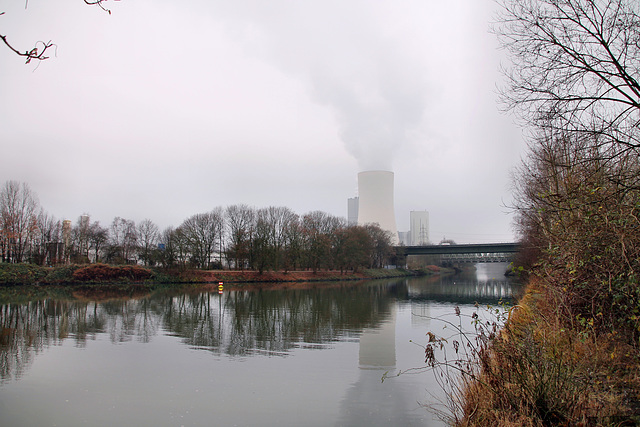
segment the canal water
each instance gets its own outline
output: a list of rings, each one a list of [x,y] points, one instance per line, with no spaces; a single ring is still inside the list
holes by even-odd
[[[445,424],[426,407],[438,405],[445,397],[432,371],[424,370],[424,349],[427,331],[446,336],[445,320],[457,322],[456,307],[461,309],[464,328],[471,327],[467,317],[481,305],[495,305],[519,292],[519,285],[504,279],[505,264],[484,264],[471,274],[440,277],[318,284],[302,289],[296,286],[283,290],[204,292],[157,292],[144,297],[97,300],[90,298],[10,301],[0,306],[0,426],[440,426]]]

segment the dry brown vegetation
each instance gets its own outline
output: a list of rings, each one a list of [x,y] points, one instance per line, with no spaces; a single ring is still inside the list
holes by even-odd
[[[567,328],[558,314],[557,301],[549,297],[549,293],[534,280],[522,302],[512,309],[510,318],[502,332],[489,343],[478,347],[475,362],[461,378],[456,398],[452,403],[453,424],[460,426],[538,426],[564,425],[568,426],[637,425],[640,421],[640,395],[640,354],[637,347],[621,339],[615,331],[597,333],[591,328]]]
[[[153,274],[149,269],[134,265],[115,266],[99,263],[85,266],[78,269],[73,272],[72,276],[75,281],[82,282],[94,281],[97,282],[104,282],[128,280],[136,282],[143,281],[151,278]]]
[[[529,276],[528,290],[523,300],[509,312],[509,320],[498,335],[482,325],[466,362],[454,361],[462,374],[460,383],[455,383],[449,399],[453,425],[466,426],[620,426],[640,424],[640,139],[638,116],[640,112],[640,19],[637,2],[626,0],[500,0],[503,9],[495,29],[512,61],[503,98],[508,108],[518,113],[531,132],[529,152],[521,167],[515,172],[515,212],[523,249],[517,261],[519,271]],[[427,358],[433,367],[453,365],[449,362]]]
[[[461,426],[636,425],[640,424],[640,169],[637,155],[627,150],[604,149],[599,138],[592,136],[582,137],[565,133],[546,135],[532,148],[529,161],[519,170],[516,195],[518,222],[525,248],[519,258],[520,270],[528,273],[530,282],[526,296],[511,312],[504,329],[491,340],[480,340],[473,352],[474,362],[463,366],[462,384],[451,400],[455,424]]]

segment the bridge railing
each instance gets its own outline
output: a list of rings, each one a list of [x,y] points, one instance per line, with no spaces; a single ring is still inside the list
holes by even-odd
[[[444,254],[440,255],[442,262],[469,263],[483,263],[506,262],[510,262],[515,254],[512,253],[481,253],[477,254]]]
[[[451,255],[490,254],[513,254],[517,252],[519,248],[519,243],[486,243],[484,244],[467,244],[445,245],[408,246],[402,247],[396,247],[398,253],[402,253],[405,255]]]

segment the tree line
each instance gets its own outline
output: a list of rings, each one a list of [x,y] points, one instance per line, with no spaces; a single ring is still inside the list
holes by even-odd
[[[86,214],[79,216],[75,222],[56,219],[40,206],[36,195],[26,183],[7,181],[0,190],[0,261],[8,263],[33,263],[38,265],[81,264],[85,263],[138,264],[168,268],[220,269],[283,270],[313,270],[328,269],[341,271],[383,267],[393,262],[395,254],[390,233],[380,228],[377,224],[357,225],[347,224],[346,220],[321,211],[315,211],[300,215],[285,207],[257,208],[242,204],[215,208],[211,211],[192,215],[177,226],[162,230],[149,218],[136,223],[132,220],[117,217],[106,227]]]

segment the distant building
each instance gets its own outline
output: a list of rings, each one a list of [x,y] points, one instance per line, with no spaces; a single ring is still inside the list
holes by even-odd
[[[398,234],[399,242],[400,245],[405,246],[409,246],[410,244],[410,236],[409,232],[400,232],[399,230]]]
[[[409,241],[411,246],[419,246],[428,245],[430,240],[429,231],[429,213],[426,211],[410,211],[410,222]]]
[[[347,219],[349,225],[357,225],[358,221],[359,201],[358,197],[348,199]]]
[[[89,228],[90,222],[90,216],[86,214],[84,214],[80,216],[80,227],[82,230],[86,230]]]
[[[62,227],[62,232],[63,242],[65,246],[65,248],[68,248],[71,244],[71,238],[72,224],[71,220],[63,220]]]

